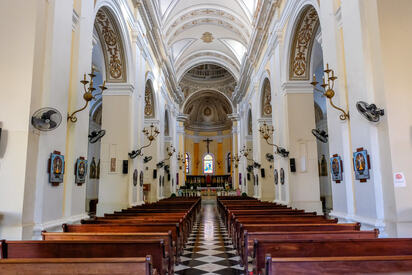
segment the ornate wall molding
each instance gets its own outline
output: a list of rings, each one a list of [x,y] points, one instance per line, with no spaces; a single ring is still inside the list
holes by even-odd
[[[94,26],[98,33],[104,55],[105,64],[106,72],[106,81],[110,83],[111,82],[126,82],[127,80],[126,70],[125,53],[121,35],[115,19],[107,7],[103,7],[97,12]]]
[[[147,81],[145,89],[145,105],[144,112],[145,118],[153,118],[155,117],[154,102],[154,98],[152,85],[150,81]]]
[[[269,80],[266,78],[264,81],[264,83],[262,89],[263,89],[262,93],[261,112],[261,116],[264,117],[271,117],[272,113],[271,96],[271,88]]]
[[[311,53],[314,41],[318,28],[320,24],[319,19],[317,12],[313,6],[310,6],[303,11],[297,24],[295,30],[291,51],[289,71],[290,80],[309,80],[310,69]]]

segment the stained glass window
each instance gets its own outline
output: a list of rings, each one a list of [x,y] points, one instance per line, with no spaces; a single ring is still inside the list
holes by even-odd
[[[186,174],[189,174],[189,166],[190,168],[189,163],[189,155],[187,152],[185,155],[185,170]]]
[[[214,169],[213,156],[209,154],[207,154],[203,159],[203,166],[204,174],[212,174],[214,173]]]

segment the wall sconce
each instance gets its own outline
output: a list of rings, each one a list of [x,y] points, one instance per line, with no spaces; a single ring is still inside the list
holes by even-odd
[[[340,120],[345,121],[343,120],[349,119],[349,113],[344,111],[343,109],[335,105],[332,100],[335,95],[334,86],[334,84],[337,79],[337,78],[334,74],[334,70],[330,69],[329,68],[329,64],[327,64],[327,68],[324,70],[324,74],[325,72],[327,78],[327,82],[325,81],[325,77],[321,78],[323,79],[321,86],[323,90],[322,90],[316,87],[320,83],[316,81],[316,77],[317,76],[313,75],[313,80],[311,83],[315,90],[319,92],[324,96],[329,99],[330,103],[332,107],[338,110],[342,113],[340,116]]]
[[[84,74],[84,79],[79,82],[83,84],[84,90],[83,99],[86,101],[85,106],[75,111],[70,115],[69,113],[67,119],[74,123],[78,122],[77,121],[77,117],[75,115],[80,112],[86,109],[90,101],[94,99],[98,95],[100,95],[108,88],[105,86],[106,82],[105,80],[101,86],[99,86],[100,90],[100,92],[93,95],[93,92],[96,91],[96,87],[95,89],[93,85],[93,79],[97,76],[94,74],[94,70],[92,67],[92,70],[90,74],[88,74],[90,78],[89,82],[86,78],[86,74]],[[88,83],[90,85],[87,87]]]
[[[158,168],[162,168],[165,164],[165,161],[170,160],[173,155],[175,152],[175,148],[172,146],[168,147],[167,147],[166,151],[167,149],[168,158],[165,159],[158,163],[157,166]]]
[[[142,151],[142,149],[149,147],[156,138],[160,133],[159,129],[152,124],[151,123],[150,130],[144,127],[143,131],[142,131],[149,141],[150,142],[146,145],[140,148],[129,153],[129,157],[132,159],[136,158],[138,156],[143,156]]]
[[[274,127],[272,126],[270,126],[265,123],[260,127],[259,132],[260,132],[262,137],[267,143],[268,144],[275,147],[276,148],[276,152],[275,153],[280,155],[285,158],[289,156],[289,151],[286,150],[286,149],[279,146],[275,144],[269,142],[270,137],[272,136],[274,131]]]
[[[249,159],[248,157],[250,152],[251,152],[251,149],[250,149],[245,146],[240,150],[241,155],[247,159],[247,160],[252,161],[253,161],[253,159]]]
[[[235,164],[235,168],[238,168],[238,164],[240,161],[240,156],[237,154],[234,155],[234,156],[229,159]]]
[[[185,154],[179,152],[177,155],[177,158],[178,162],[181,162],[181,165],[179,167],[180,170],[182,170],[182,168],[185,164],[186,163]]]

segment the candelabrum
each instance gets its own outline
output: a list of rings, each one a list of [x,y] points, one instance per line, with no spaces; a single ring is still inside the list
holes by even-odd
[[[343,109],[335,105],[332,100],[335,95],[334,86],[335,82],[338,78],[335,75],[334,70],[333,70],[329,68],[329,64],[327,64],[326,69],[324,72],[326,75],[326,79],[328,80],[325,80],[325,76],[323,76],[321,85],[319,85],[323,88],[321,89],[316,86],[320,83],[318,82],[317,82],[315,74],[313,76],[313,80],[311,83],[316,91],[321,93],[324,96],[329,99],[329,101],[332,107],[340,111],[342,114],[339,116],[342,121],[349,119],[349,112],[344,111]]]
[[[94,87],[94,83],[93,79],[97,76],[94,73],[94,69],[92,69],[91,73],[87,75],[90,77],[90,81],[87,80],[86,74],[84,74],[84,79],[79,82],[83,84],[84,91],[83,98],[85,101],[85,106],[81,108],[68,115],[67,119],[74,123],[76,123],[78,119],[77,120],[76,114],[86,109],[88,105],[91,100],[96,99],[96,96],[100,95],[108,88],[104,85],[106,85],[106,81],[104,81],[102,85],[99,86],[100,90],[101,91],[97,93],[93,93],[97,90]]]
[[[274,128],[273,126],[270,126],[265,123],[260,127],[259,132],[260,132],[262,137],[267,143],[268,144],[275,147],[276,151],[275,153],[280,155],[283,157],[288,157],[289,153],[286,149],[279,146],[273,143],[269,142],[270,138],[273,136]]]
[[[184,153],[180,153],[180,151],[177,155],[177,158],[178,162],[181,162],[181,165],[179,167],[180,170],[182,170],[182,167],[186,164],[186,160],[185,155]]]
[[[138,156],[143,156],[142,151],[145,148],[149,147],[156,138],[160,133],[159,129],[152,124],[151,125],[149,129],[145,128],[142,131],[148,140],[149,142],[148,144],[144,146],[129,153],[129,157],[132,159],[136,158]]]

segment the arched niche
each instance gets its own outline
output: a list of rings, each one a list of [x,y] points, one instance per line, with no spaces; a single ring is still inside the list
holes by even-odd
[[[247,135],[252,135],[253,133],[253,127],[252,112],[250,108],[248,111],[247,124],[248,122],[247,126],[248,124],[247,131]]]
[[[154,118],[155,116],[155,106],[154,95],[153,84],[151,80],[150,79],[146,81],[145,92],[145,103],[144,112],[145,118]]]
[[[164,136],[170,136],[169,123],[169,114],[168,110],[165,110],[165,114],[164,121],[165,125],[164,126]]]
[[[262,88],[261,99],[261,116],[264,117],[270,118],[272,115],[271,95],[271,87],[270,82],[268,78],[265,78]]]
[[[96,15],[94,27],[98,34],[104,56],[106,80],[109,83],[123,83],[127,81],[126,56],[123,41],[118,23],[110,9],[104,6],[99,9]]]
[[[289,70],[289,80],[301,80],[306,81],[310,79],[311,58],[311,54],[316,34],[320,25],[319,18],[318,14],[316,10],[313,6],[308,6],[302,10],[295,25],[293,39],[291,45],[290,57]]]

